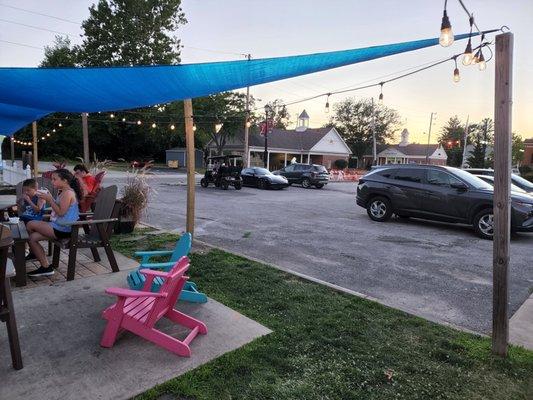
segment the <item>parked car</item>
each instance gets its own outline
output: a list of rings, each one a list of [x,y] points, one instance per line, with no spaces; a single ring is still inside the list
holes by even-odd
[[[512,172],[511,177],[512,183],[529,193],[533,193],[533,183],[518,175]],[[481,175],[494,176],[494,170],[490,169],[477,169],[469,168],[464,170],[475,175]]]
[[[401,217],[413,217],[446,222],[471,224],[478,235],[485,239],[493,239],[493,190],[492,186],[475,176],[463,170],[450,167],[427,165],[412,165],[406,164],[385,166],[371,171],[360,179],[357,189],[357,204],[367,209],[367,213],[372,220],[382,222],[388,220],[393,213]],[[511,231],[533,231],[533,199],[528,195],[517,193],[511,193]]]
[[[301,184],[305,189],[314,186],[319,189],[323,187],[329,182],[329,174],[327,170],[324,166],[315,164],[303,164],[295,163],[286,166],[279,170],[272,172],[276,175],[280,175],[286,177],[290,185],[291,184]]]
[[[267,169],[256,167],[251,168],[246,168],[241,171],[241,176],[243,185],[257,187],[261,189],[282,189],[289,186],[288,180],[284,176],[275,175]]]
[[[528,195],[533,197],[533,193],[529,193],[523,189],[517,186],[513,183],[511,183],[511,191],[514,192]],[[488,183],[492,186],[494,186],[494,178],[493,176],[485,175],[475,175],[475,176]]]

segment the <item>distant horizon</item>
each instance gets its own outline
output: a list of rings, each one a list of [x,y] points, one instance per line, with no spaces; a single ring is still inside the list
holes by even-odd
[[[182,6],[189,23],[177,30],[176,36],[182,40],[182,63],[221,61],[244,58],[241,54],[251,53],[253,58],[272,57],[356,48],[435,37],[439,34],[442,4],[420,0],[400,4],[392,0],[385,0],[381,2],[336,0],[318,6],[304,0],[290,2],[272,0],[265,11],[264,2],[237,0],[184,0]],[[427,141],[430,113],[437,112],[437,118],[432,128],[432,134],[438,135],[448,119],[456,115],[465,124],[467,117],[472,124],[488,117],[493,119],[494,65],[492,60],[482,73],[475,66],[465,67],[459,62],[461,82],[452,82],[453,63],[449,62],[416,75],[385,85],[383,89],[385,105],[398,111],[402,120],[398,133],[407,127],[413,140],[423,144]],[[446,58],[463,50],[466,42],[460,41],[447,48],[439,46],[268,84],[251,87],[251,91],[259,107],[278,98],[289,102],[367,83],[376,83],[397,72]],[[514,34],[513,130],[524,139],[533,138],[533,121],[529,110],[533,109],[533,89],[531,74],[533,70],[533,43],[529,29],[533,20],[533,1],[525,0],[504,4],[496,0],[468,0],[467,4],[481,29],[490,29],[508,25]],[[93,0],[57,1],[19,0],[17,7],[68,19],[71,23],[0,6],[3,19],[69,34],[73,44],[80,44],[81,22],[89,16],[88,9]],[[18,43],[24,46],[0,42],[0,67],[37,66],[43,58],[42,47],[53,44],[54,33],[0,21],[2,32],[1,40]],[[294,127],[296,117],[304,108],[310,114],[310,127],[320,127],[327,123],[333,111],[325,112],[325,96],[318,99],[286,107],[291,114],[290,127]],[[468,32],[467,17],[456,1],[448,1],[448,12],[455,34]],[[330,97],[331,109],[346,97],[378,99],[379,87]]]

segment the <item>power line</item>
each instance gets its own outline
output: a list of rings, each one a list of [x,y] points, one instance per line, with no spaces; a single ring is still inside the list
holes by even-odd
[[[469,18],[473,18],[473,14],[469,12],[469,11],[466,7],[463,1],[462,0],[458,0],[458,1],[468,16]],[[474,19],[473,24],[476,28],[477,29],[479,34],[483,33],[481,32]]]
[[[22,8],[4,4],[0,4],[1,7],[4,7],[29,13],[32,14],[46,17],[73,24],[77,25],[81,24],[78,22],[59,17],[34,11]]]
[[[14,42],[0,39],[0,43],[1,42],[13,45],[21,46],[35,49],[44,50],[44,48],[42,47],[35,46],[22,43]]]
[[[216,50],[198,47],[186,45],[181,45],[182,48],[186,48],[196,50],[214,53],[220,54],[233,55],[248,57],[248,54],[235,52],[231,52]]]
[[[3,22],[7,23],[21,26],[35,29],[49,32],[68,36],[77,36],[76,34],[57,31],[46,28],[41,27],[27,24],[21,23],[14,21],[4,19],[0,19],[1,22]]]

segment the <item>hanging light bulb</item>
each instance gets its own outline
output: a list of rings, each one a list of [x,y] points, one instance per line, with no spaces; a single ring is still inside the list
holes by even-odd
[[[46,136],[49,137],[50,137],[50,133],[47,133]]]
[[[480,71],[484,71],[486,68],[486,62],[482,52],[480,47],[480,49],[479,53],[480,53],[479,57],[478,68]]]
[[[454,57],[455,67],[453,75],[453,81],[456,83],[460,81],[460,72],[457,65],[457,59],[458,58]]]
[[[60,122],[58,125],[58,127],[62,127],[62,123]]]
[[[223,126],[223,123],[219,122],[218,121],[215,125],[215,132],[218,133],[219,133]]]
[[[153,123],[152,123],[151,127],[154,128],[158,127],[157,126],[155,122]]]
[[[171,124],[170,127],[171,130],[175,130],[175,125],[173,124]]]
[[[443,14],[441,25],[441,31],[439,39],[439,44],[444,47],[447,47],[452,45],[454,41],[454,36],[450,22],[447,14],[446,7],[446,2],[445,7]]]
[[[251,122],[249,121],[246,122],[246,127],[249,127],[247,128],[251,127]]]
[[[45,137],[43,136],[42,135],[41,140],[45,140]]]
[[[381,82],[380,85],[380,90],[379,101],[378,99],[379,104],[383,104],[384,99],[383,92],[383,84],[385,83]]]
[[[196,125],[194,123],[193,127],[193,131],[196,131],[197,129]]]
[[[472,63],[474,56],[472,50],[471,39],[469,39],[463,55],[462,61],[463,65],[468,66]]]
[[[126,118],[124,116],[122,119],[122,122],[126,122]]]
[[[474,55],[474,57],[472,59],[471,65],[477,64],[479,62],[480,56],[480,48]]]
[[[329,99],[330,95],[329,93],[327,96],[327,99],[325,107],[325,113],[329,113],[330,109]]]
[[[141,125],[142,124],[141,120],[137,120],[137,125]]]
[[[116,116],[112,113],[110,115],[111,120],[112,119]]]
[[[54,133],[57,131],[54,129],[51,131]]]

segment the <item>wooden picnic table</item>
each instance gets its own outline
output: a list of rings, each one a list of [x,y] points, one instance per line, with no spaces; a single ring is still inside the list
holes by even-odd
[[[26,243],[30,239],[24,222],[20,221],[16,224],[9,224],[13,241],[12,247],[13,261],[16,273],[15,280],[16,286],[23,286],[27,285],[25,251]]]

